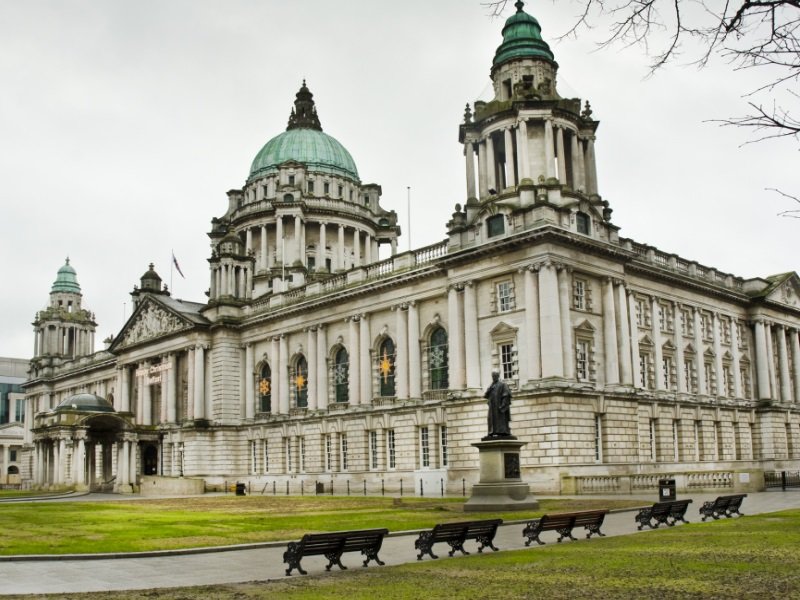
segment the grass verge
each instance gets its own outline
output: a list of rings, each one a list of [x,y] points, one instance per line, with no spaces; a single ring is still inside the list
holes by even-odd
[[[280,598],[284,600],[334,599],[363,600],[396,600],[413,598],[473,600],[491,598],[518,600],[537,598],[560,599],[619,599],[800,598],[797,550],[800,546],[800,509],[778,513],[750,516],[710,523],[695,523],[641,534],[549,545],[540,548],[438,560],[391,567],[354,570],[267,582],[144,591],[49,595],[35,597],[92,600],[186,600],[200,598],[207,600],[255,600]]]
[[[267,497],[206,496],[189,498],[129,501],[32,503],[5,504],[0,511],[0,555],[34,554],[69,554],[148,551],[298,539],[307,532],[383,527],[396,531],[433,527],[436,523],[469,518],[462,511],[463,500],[456,498],[431,499],[421,498],[351,497]],[[542,500],[539,511],[481,514],[481,518],[525,519],[544,513],[603,507],[610,508],[631,506],[637,503],[629,500]]]

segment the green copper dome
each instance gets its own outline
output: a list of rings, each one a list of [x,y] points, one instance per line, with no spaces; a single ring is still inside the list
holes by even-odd
[[[115,412],[115,410],[108,400],[95,394],[87,393],[79,393],[65,399],[56,407],[55,411],[68,410],[75,410],[85,412]]]
[[[507,20],[502,31],[503,41],[497,49],[493,62],[493,68],[512,59],[525,58],[542,58],[554,62],[554,56],[548,45],[541,37],[541,27],[536,19],[522,10],[524,5],[523,1],[518,1],[515,5],[518,11]]]
[[[288,126],[286,131],[268,141],[256,156],[251,165],[249,179],[276,172],[279,165],[288,161],[295,161],[305,164],[309,171],[327,173],[358,180],[358,172],[351,155],[339,141],[323,132],[316,110],[312,95],[304,83],[296,95],[295,106],[291,113]]]
[[[67,258],[65,265],[58,270],[57,277],[51,288],[51,293],[57,293],[59,292],[81,294],[81,289],[78,283],[75,269],[69,264],[69,258]]]

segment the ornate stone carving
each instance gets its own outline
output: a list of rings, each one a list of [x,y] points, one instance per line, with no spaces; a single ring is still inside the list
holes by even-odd
[[[168,334],[188,329],[190,326],[175,315],[154,304],[150,304],[141,312],[136,320],[124,334],[119,347],[125,347]]]

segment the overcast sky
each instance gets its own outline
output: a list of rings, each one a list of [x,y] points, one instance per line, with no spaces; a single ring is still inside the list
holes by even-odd
[[[129,294],[151,261],[177,298],[203,302],[208,284],[209,220],[226,212],[228,190],[243,187],[253,157],[269,139],[284,131],[296,92],[304,77],[315,97],[323,129],[350,150],[363,182],[383,185],[382,206],[398,211],[403,229],[402,250],[442,240],[454,205],[465,201],[464,159],[457,135],[466,102],[489,97],[489,72],[504,20],[491,20],[478,0],[295,0],[136,0],[0,0],[0,246],[5,284],[0,305],[0,357],[32,357],[34,314],[47,306],[52,284],[67,255],[77,272],[85,307],[97,314],[97,343],[120,330],[131,309]],[[794,205],[764,188],[775,187],[798,193],[797,142],[745,145],[745,132],[704,122],[745,112],[744,94],[760,82],[759,73],[735,73],[722,62],[704,70],[673,66],[646,80],[647,61],[639,49],[594,51],[603,31],[586,32],[578,40],[553,41],[572,24],[578,8],[573,2],[539,0],[525,6],[540,22],[560,66],[558,84],[561,95],[589,99],[600,126],[596,145],[600,194],[611,203],[621,235],[738,276],[751,277],[798,270],[799,221],[775,216]],[[173,249],[186,278],[171,273],[170,258]],[[411,189],[411,228],[406,210],[408,185]]]

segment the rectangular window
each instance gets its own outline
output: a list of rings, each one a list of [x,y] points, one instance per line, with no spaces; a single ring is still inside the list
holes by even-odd
[[[704,363],[705,387],[704,392],[709,395],[714,395],[716,391],[715,371],[713,366],[710,362]]]
[[[343,199],[343,186],[339,185],[338,188],[338,197]]]
[[[299,468],[300,472],[305,472],[306,468],[305,442],[305,441],[302,435],[299,439]]]
[[[643,389],[654,389],[653,372],[653,359],[649,352],[640,352],[640,384]]]
[[[594,453],[596,462],[603,462],[602,441],[603,434],[602,421],[602,415],[595,415],[594,430]]]
[[[504,380],[510,380],[514,378],[514,350],[512,344],[502,344],[500,347],[500,359],[501,375]]]
[[[313,180],[309,180],[307,183],[307,190],[309,194],[313,194],[314,192],[314,182]]]
[[[429,435],[428,427],[420,427],[420,459],[421,457],[420,465],[422,468],[426,468],[430,467],[430,458]]]
[[[787,451],[786,458],[793,458],[796,452],[795,447],[795,441],[792,432],[792,427],[791,423],[785,423],[786,435],[786,445]],[[13,457],[11,460],[15,460]]]
[[[722,341],[723,344],[730,345],[731,343],[731,323],[729,319],[725,318],[720,318],[720,326]]]
[[[587,341],[579,340],[576,343],[576,378],[580,381],[589,381],[589,344]]]
[[[505,216],[501,214],[490,216],[486,221],[487,227],[487,233],[488,237],[492,237],[504,234]]]
[[[348,471],[348,453],[347,436],[343,432],[340,436],[340,462],[342,471]]]
[[[325,448],[325,471],[330,472],[333,470],[333,446],[332,437],[329,433],[324,436]]]
[[[323,192],[325,195],[329,195],[330,191],[330,186],[329,182],[324,182],[323,185]]]
[[[447,426],[440,426],[440,445],[441,467],[447,467],[449,459],[448,454]]]
[[[669,390],[675,389],[672,381],[673,361],[672,357],[668,356],[664,356],[662,359],[662,373],[661,373],[664,389]]]
[[[694,364],[694,360],[690,358],[686,358],[684,361],[683,369],[684,367],[684,375],[686,383],[687,389],[690,393],[697,393],[697,386],[695,370]]]
[[[586,310],[586,282],[579,279],[573,279],[573,308],[577,310]]]
[[[724,455],[723,450],[723,445],[722,424],[718,421],[714,421],[714,443],[716,455],[716,460],[722,460]]]
[[[657,433],[656,429],[657,425],[656,419],[651,418],[649,421],[649,438],[650,456],[650,460],[654,462],[657,460]]]
[[[694,421],[693,426],[694,441],[694,445],[695,461],[700,461],[702,456],[701,441],[701,425],[700,421]]]
[[[370,468],[374,470],[378,468],[378,440],[377,431],[373,430],[369,432],[370,456]]]
[[[702,335],[704,340],[709,342],[713,340],[713,320],[710,315],[708,315],[705,313],[701,313],[701,325]]]
[[[250,454],[251,458],[250,473],[255,475],[257,472],[257,440],[250,440],[250,450],[251,450]]]
[[[269,463],[268,444],[267,440],[263,440],[263,473],[266,474],[269,472]]]
[[[497,302],[498,312],[506,312],[514,309],[514,301],[511,281],[497,283]]]
[[[285,450],[286,472],[292,472],[292,464],[291,447],[291,443],[290,438],[286,437],[288,438],[284,438],[285,444]]]
[[[723,365],[723,378],[722,395],[726,397],[732,397],[734,394],[734,392],[731,367],[728,365]]]
[[[735,421],[732,425],[733,429],[732,436],[731,440],[733,445],[733,455],[735,460],[742,460],[741,445],[739,438],[739,430],[738,426]]]
[[[673,450],[673,458],[675,462],[679,462],[680,458],[679,433],[679,420],[673,420],[672,423]]]
[[[681,309],[681,332],[683,336],[690,337],[694,336],[694,323],[692,311],[689,309]]]
[[[748,348],[747,329],[743,323],[737,320],[736,324],[739,349],[743,350]]]
[[[386,431],[387,435],[387,445],[388,463],[388,467],[391,471],[396,468],[396,447],[395,432],[392,428]]]
[[[294,185],[295,183],[295,176],[293,175],[289,175],[288,178],[288,184],[290,185]]]

